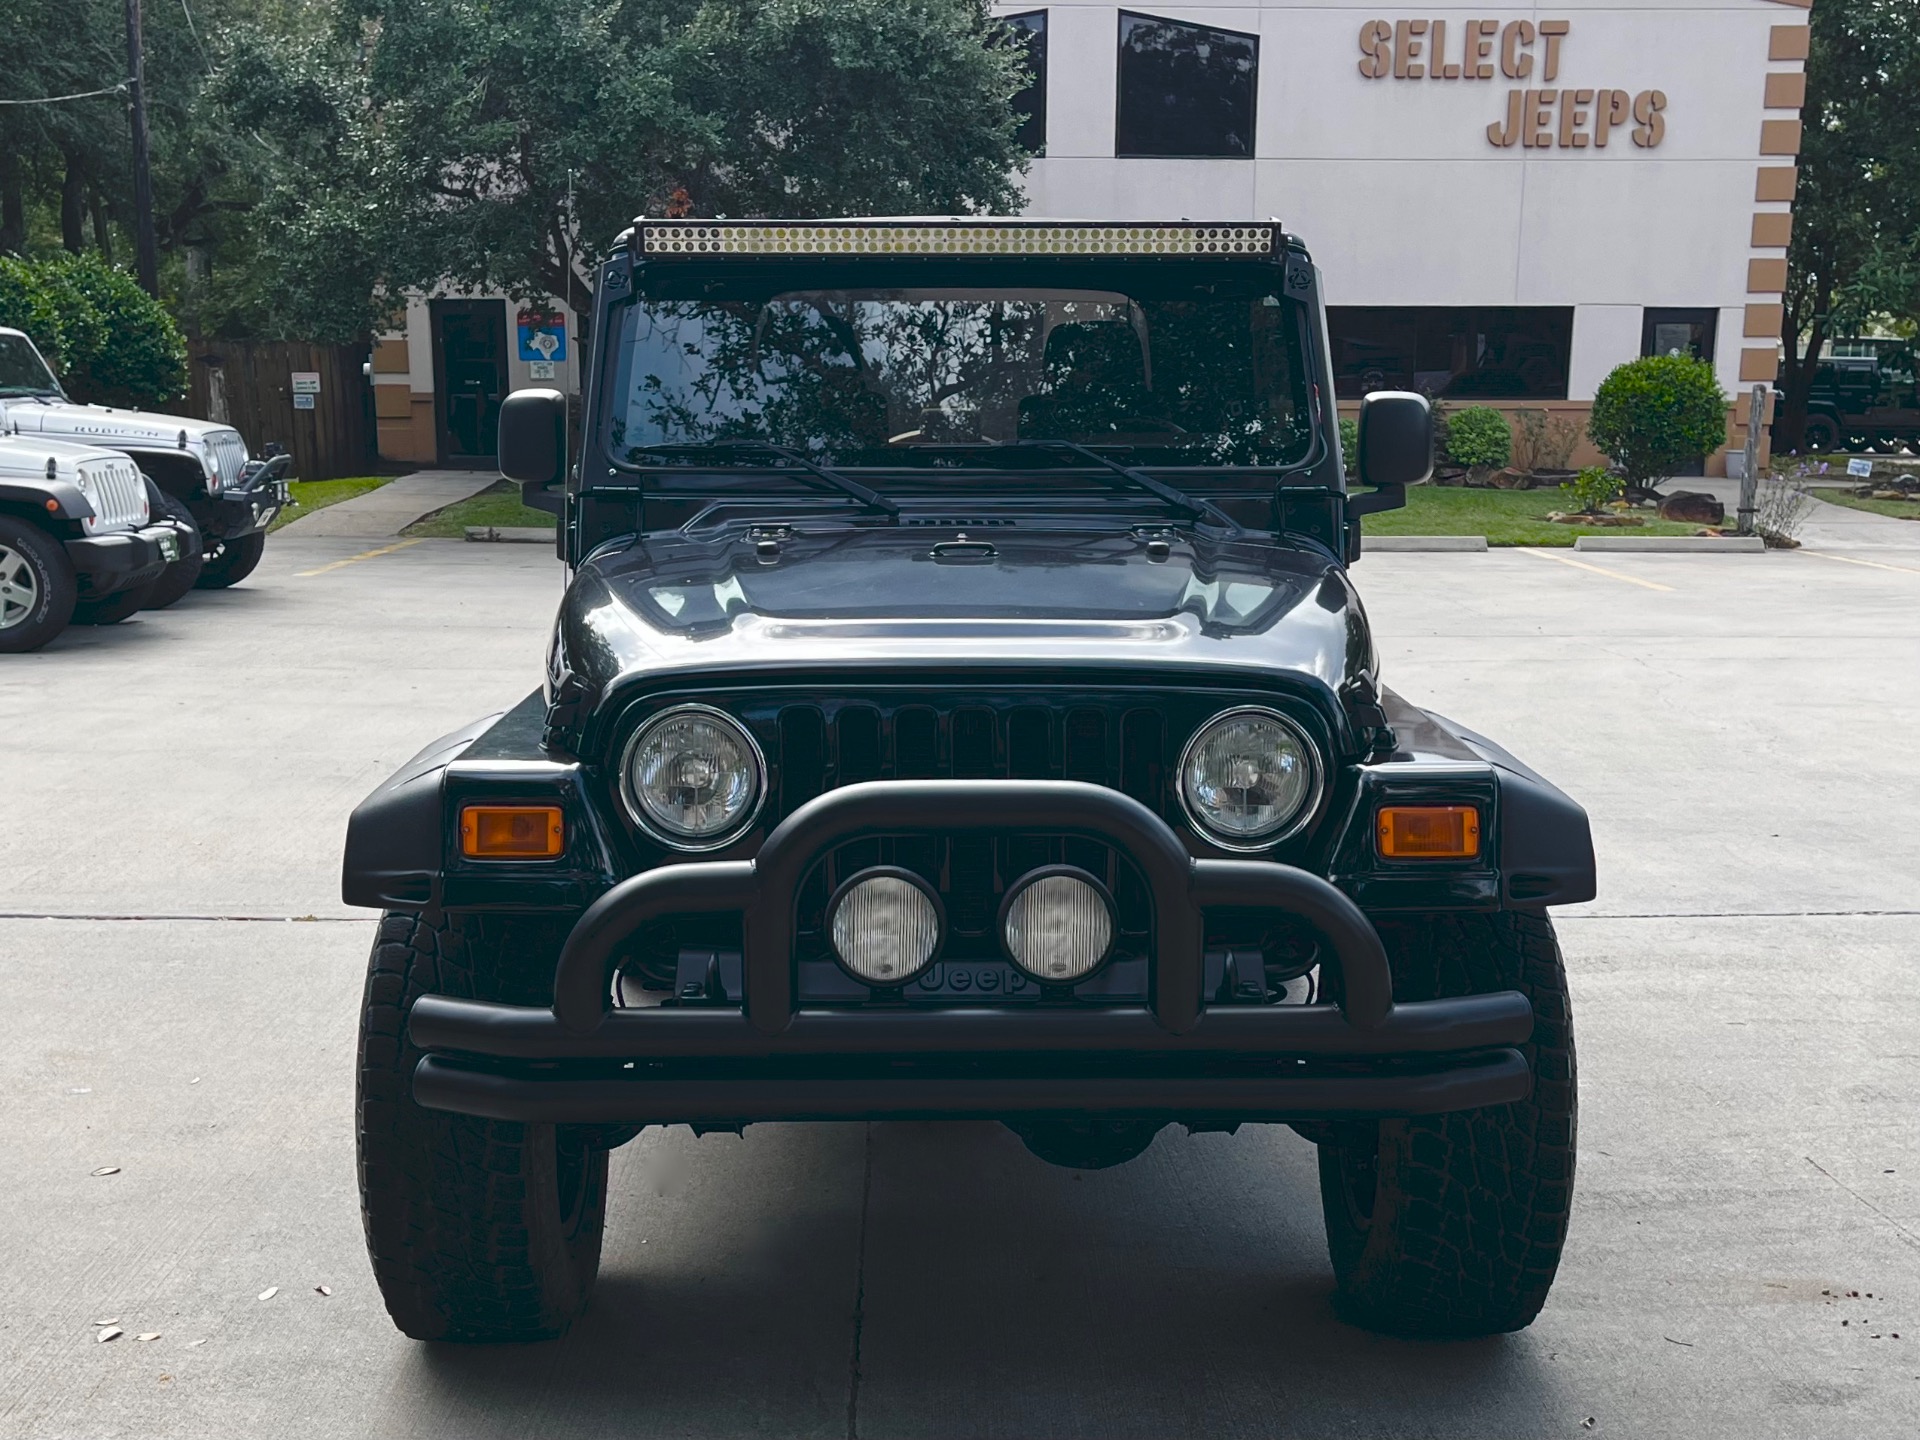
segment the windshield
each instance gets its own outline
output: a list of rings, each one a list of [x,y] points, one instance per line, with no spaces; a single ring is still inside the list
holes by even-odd
[[[61,394],[59,385],[33,346],[24,336],[0,334],[0,398],[49,395]]]
[[[1279,466],[1304,460],[1313,441],[1303,311],[1278,292],[1279,275],[1262,270],[1242,279],[1094,288],[922,288],[766,289],[754,296],[745,281],[686,283],[694,295],[650,294],[626,308],[613,372],[608,439],[616,464],[640,462],[651,448],[751,441],[787,446],[836,464],[898,467],[935,462],[948,447],[1049,440],[1122,451],[1133,464]]]

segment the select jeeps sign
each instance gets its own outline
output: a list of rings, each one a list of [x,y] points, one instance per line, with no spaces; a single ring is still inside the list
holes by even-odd
[[[1368,79],[1486,82],[1494,80],[1552,82],[1559,77],[1563,49],[1571,37],[1571,21],[1470,19],[1452,26],[1444,19],[1405,19],[1394,22],[1373,19],[1361,25],[1359,72]],[[1487,126],[1488,141],[1497,148],[1606,148],[1619,132],[1630,135],[1633,144],[1647,150],[1659,146],[1665,135],[1666,94],[1657,90],[1540,87],[1508,89],[1504,115]]]

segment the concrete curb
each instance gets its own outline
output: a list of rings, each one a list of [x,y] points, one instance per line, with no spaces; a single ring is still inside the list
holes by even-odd
[[[1764,553],[1766,546],[1759,536],[1706,537],[1702,536],[1621,536],[1582,536],[1577,538],[1573,548],[1578,552],[1732,554]]]
[[[553,544],[556,532],[553,528],[537,527],[507,527],[467,526],[465,530],[465,539],[470,542],[484,542]]]
[[[1489,548],[1486,537],[1478,535],[1365,535],[1362,541],[1363,552],[1483,552]]]

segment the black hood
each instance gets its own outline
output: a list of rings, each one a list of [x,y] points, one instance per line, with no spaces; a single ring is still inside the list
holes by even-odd
[[[1332,696],[1359,686],[1372,695],[1378,670],[1365,613],[1340,564],[1320,550],[1255,534],[1216,539],[1175,530],[1081,529],[961,522],[950,525],[739,527],[699,538],[680,532],[646,536],[588,558],[561,604],[551,679],[593,708],[634,685],[684,685],[695,673],[733,680],[758,673],[855,675],[1120,669],[1146,675],[1195,669],[1243,683],[1266,676]]]

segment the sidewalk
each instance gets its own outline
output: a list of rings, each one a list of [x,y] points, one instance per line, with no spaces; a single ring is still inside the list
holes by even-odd
[[[396,536],[407,526],[428,515],[476,495],[501,479],[496,470],[426,470],[404,476],[364,495],[328,507],[294,521],[278,532],[283,536],[305,538],[336,537],[376,539]]]
[[[1810,509],[1796,536],[1806,548],[1844,550],[1879,548],[1920,551],[1920,522],[1899,519],[1819,501]],[[1724,503],[1730,523],[1734,519],[1739,502],[1740,482],[1719,478],[1684,477],[1663,483],[1663,493],[1684,489],[1713,494]]]

